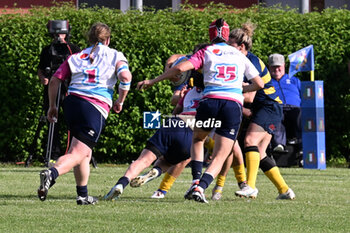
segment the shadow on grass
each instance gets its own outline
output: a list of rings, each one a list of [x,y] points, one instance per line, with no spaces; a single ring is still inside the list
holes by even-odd
[[[41,202],[36,194],[31,195],[25,194],[27,195],[13,194],[0,194],[0,205],[3,205],[2,201],[10,201],[22,199],[27,200],[36,200]],[[75,200],[76,196],[69,196],[65,195],[59,196],[56,195],[52,196],[48,196],[46,200]]]
[[[187,204],[195,203],[202,204],[204,203],[199,203],[193,200],[187,200],[183,198],[172,198],[154,199],[147,197],[124,196],[123,196],[118,199],[114,201],[106,201],[102,199],[104,198],[99,198],[99,200],[104,202],[107,203],[119,203],[117,202],[123,203],[127,202],[138,203],[138,202],[143,203],[141,204],[148,203],[145,205],[152,203],[162,203],[166,204],[183,203],[189,203]],[[243,202],[250,202],[255,200],[244,198],[240,198],[232,196],[232,198],[227,198],[223,200],[218,201],[214,201],[207,197],[207,200],[211,203],[215,203],[219,204],[222,203]]]
[[[174,199],[170,198],[158,199],[154,199],[147,197],[143,197],[127,196],[123,196],[114,201],[104,201],[102,197],[98,199],[106,203],[111,203],[126,202],[130,202],[137,203],[135,202],[146,203],[182,203],[189,200],[181,199],[177,199],[179,198]]]
[[[24,168],[20,168],[6,169],[1,169],[0,167],[0,171],[3,173],[8,172],[23,173],[38,173],[38,175],[40,171],[46,168],[39,168],[36,170]]]

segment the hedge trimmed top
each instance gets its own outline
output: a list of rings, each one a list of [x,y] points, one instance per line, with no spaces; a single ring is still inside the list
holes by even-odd
[[[67,19],[72,27],[70,40],[82,48],[87,47],[86,32],[94,22],[102,22],[108,24],[112,31],[110,47],[123,51],[129,61],[133,79],[132,89],[138,81],[153,78],[162,73],[164,64],[167,58],[174,53],[189,53],[196,44],[208,42],[208,25],[215,19],[221,17],[230,25],[231,30],[249,20],[256,25],[252,51],[266,63],[269,54],[276,53],[287,55],[313,43],[315,54],[315,79],[325,81],[325,91],[327,155],[339,156],[344,148],[349,148],[350,124],[344,124],[350,117],[349,77],[346,72],[346,65],[350,55],[350,12],[346,10],[327,9],[320,13],[299,14],[296,10],[283,10],[279,8],[267,8],[256,6],[243,10],[238,10],[221,5],[210,4],[200,12],[191,6],[186,6],[181,11],[173,12],[169,10],[130,11],[124,14],[119,10],[104,8],[82,8],[78,10],[71,5],[65,5],[49,8],[36,8],[24,15],[16,14],[0,15],[0,42],[0,70],[1,74],[0,93],[1,104],[0,135],[0,160],[8,161],[23,160],[28,154],[28,145],[31,141],[41,112],[40,104],[43,86],[38,82],[37,71],[41,49],[51,42],[45,26],[48,20]],[[121,115],[111,114],[94,155],[100,161],[129,162],[138,156],[144,145],[146,140],[154,131],[142,129],[142,111],[159,110],[163,114],[171,113],[170,97],[172,93],[169,81],[156,85],[146,92],[131,90]],[[309,80],[309,74],[298,74],[302,80]],[[38,148],[39,155],[43,149]]]

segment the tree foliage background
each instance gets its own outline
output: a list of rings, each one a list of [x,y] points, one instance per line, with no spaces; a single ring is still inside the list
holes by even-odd
[[[67,19],[71,26],[71,42],[83,48],[87,47],[86,32],[94,22],[104,22],[112,28],[111,47],[123,52],[129,61],[133,77],[133,84],[121,114],[110,114],[98,145],[94,150],[94,155],[98,161],[124,163],[136,159],[148,139],[155,131],[142,128],[143,112],[159,110],[163,114],[169,114],[172,110],[170,103],[172,88],[169,82],[160,83],[145,92],[135,91],[136,82],[152,78],[162,73],[166,58],[175,53],[189,53],[197,43],[208,42],[208,25],[215,19],[221,17],[227,21],[231,29],[238,27],[243,23],[249,21],[257,25],[253,39],[253,52],[266,63],[269,54],[276,53],[287,55],[311,44],[314,44],[315,62],[315,80],[324,80],[326,139],[327,155],[328,159],[350,155],[350,93],[350,79],[347,69],[347,63],[350,57],[350,11],[330,8],[323,11],[301,14],[291,9],[282,9],[278,6],[270,8],[256,6],[243,10],[234,9],[226,6],[209,4],[202,10],[196,10],[194,6],[186,5],[181,11],[175,12],[168,10],[148,10],[141,12],[131,10],[126,13],[106,8],[85,8],[75,9],[73,5],[65,4],[51,8],[35,8],[28,14],[0,14],[0,98],[1,102],[0,109],[1,114],[0,125],[0,161],[23,161],[29,154],[28,148],[32,142],[41,112],[43,86],[38,82],[37,71],[41,49],[51,42],[46,26],[48,20]],[[40,132],[35,159],[42,160],[44,140],[43,134],[47,127]],[[308,72],[296,75],[303,81],[310,81]]]

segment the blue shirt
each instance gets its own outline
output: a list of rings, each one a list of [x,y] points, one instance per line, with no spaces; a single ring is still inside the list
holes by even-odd
[[[288,74],[284,74],[281,79],[278,81],[272,78],[272,81],[278,95],[282,101],[284,105],[291,105],[295,106],[300,107],[301,101],[300,85],[300,80],[297,78],[293,76],[291,77],[290,78]]]

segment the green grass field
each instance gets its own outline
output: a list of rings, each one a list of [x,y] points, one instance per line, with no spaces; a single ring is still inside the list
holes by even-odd
[[[251,233],[260,232],[350,232],[350,169],[342,168],[328,168],[324,170],[310,170],[299,168],[282,168],[281,172],[288,184],[296,194],[296,200],[275,200],[278,192],[273,185],[260,170],[258,175],[257,186],[259,193],[258,198],[254,200],[236,198],[233,193],[238,189],[232,171],[228,174],[223,199],[217,202],[211,201],[207,204],[184,200],[183,195],[190,185],[191,176],[189,168],[179,177],[165,199],[157,200],[149,198],[158,187],[160,179],[151,182],[140,188],[127,187],[119,200],[112,202],[101,201],[95,206],[77,206],[75,202],[76,195],[74,177],[72,172],[58,178],[57,183],[50,189],[47,200],[41,203],[35,194],[39,184],[39,172],[43,167],[34,167],[26,168],[19,166],[0,165],[0,232],[247,232]],[[126,166],[114,166],[100,165],[97,169],[92,168],[89,184],[89,194],[100,197],[104,196],[126,170]],[[211,196],[212,184],[206,191],[207,199]]]

